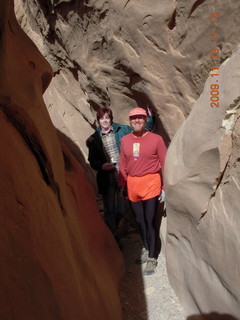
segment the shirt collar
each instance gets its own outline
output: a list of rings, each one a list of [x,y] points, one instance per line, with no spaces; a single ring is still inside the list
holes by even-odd
[[[110,132],[114,132],[114,130],[112,126],[111,126],[107,132],[102,132],[102,130],[100,131],[102,135],[110,133]]]

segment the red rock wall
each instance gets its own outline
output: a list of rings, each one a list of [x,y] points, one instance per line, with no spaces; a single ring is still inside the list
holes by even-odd
[[[20,28],[15,19],[12,0],[1,3],[0,14],[0,128],[1,133],[0,178],[0,256],[0,319],[8,320],[13,319],[33,320],[54,319],[58,320],[89,319],[122,319],[121,307],[118,295],[118,282],[123,270],[123,263],[121,255],[110,233],[103,223],[99,215],[95,200],[95,193],[88,181],[85,173],[65,146],[60,144],[56,131],[51,121],[42,97],[52,77],[52,69],[33,43]]]

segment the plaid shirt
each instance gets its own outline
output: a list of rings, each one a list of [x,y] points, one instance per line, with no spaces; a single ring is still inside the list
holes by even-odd
[[[113,128],[111,126],[111,128],[110,132],[106,134],[102,132],[100,132],[100,135],[103,143],[104,151],[109,162],[114,163],[116,163],[115,169],[110,172],[110,181],[111,183],[116,182],[118,182],[119,170],[119,156],[120,158],[119,151],[117,145]]]

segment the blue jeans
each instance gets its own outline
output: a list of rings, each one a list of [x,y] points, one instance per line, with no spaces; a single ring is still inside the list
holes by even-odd
[[[117,184],[118,183],[110,183],[108,186],[107,191],[106,193],[102,195],[103,199],[104,213],[104,220],[106,224],[114,235],[116,231],[119,221],[123,218],[124,214],[124,200],[121,198],[119,188]]]

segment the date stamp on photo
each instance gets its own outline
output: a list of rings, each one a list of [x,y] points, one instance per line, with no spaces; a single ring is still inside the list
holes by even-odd
[[[210,70],[210,75],[212,78],[212,82],[210,85],[210,106],[213,107],[220,107],[219,96],[220,87],[218,83],[219,81],[218,77],[219,77],[220,55],[220,50],[216,44],[219,40],[220,35],[217,27],[219,23],[219,19],[220,17],[219,13],[210,13],[210,22],[212,25],[213,30],[210,34],[210,39],[212,46],[212,47],[209,52],[210,52],[210,58],[212,59],[212,63],[213,65]]]

